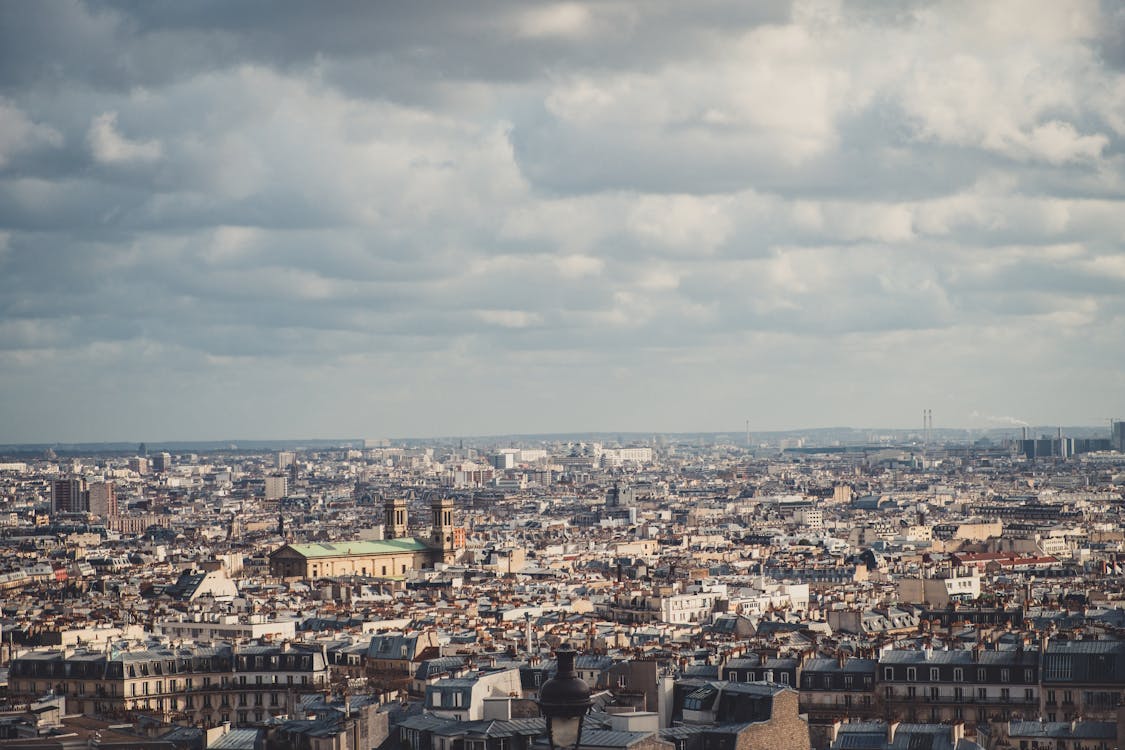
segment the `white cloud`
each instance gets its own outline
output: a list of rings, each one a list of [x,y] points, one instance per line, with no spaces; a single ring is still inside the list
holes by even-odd
[[[51,126],[33,122],[18,106],[6,99],[0,97],[0,169],[7,166],[13,156],[29,151],[40,146],[60,147],[64,139],[60,132]]]
[[[117,128],[118,113],[114,112],[107,112],[94,117],[87,133],[87,140],[94,158],[99,162],[109,164],[136,162],[150,162],[159,159],[163,153],[160,142],[156,139],[140,141],[129,139],[120,134]]]
[[[505,328],[525,328],[536,325],[542,322],[542,317],[537,313],[519,310],[478,310],[473,313],[484,323]]]

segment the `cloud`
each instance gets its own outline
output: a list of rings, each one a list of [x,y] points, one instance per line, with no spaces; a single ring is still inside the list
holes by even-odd
[[[141,141],[127,139],[117,131],[117,112],[110,112],[99,115],[92,120],[86,137],[93,156],[98,162],[108,164],[155,161],[162,156],[162,147],[157,139]]]
[[[1125,411],[1125,266],[1125,108],[1119,9],[1096,3],[695,2],[566,2],[531,6],[482,0],[433,11],[414,4],[341,7],[331,14],[303,2],[179,3],[51,1],[0,6],[0,365],[2,439],[109,438],[99,426],[112,423],[128,439],[235,434],[252,422],[266,434],[410,434],[561,429],[709,429],[747,412],[763,427],[829,423],[914,424],[919,407],[941,403],[949,414],[1018,413],[1035,422],[1067,422],[1067,415]],[[153,435],[152,413],[165,414],[181,435]]]
[[[0,169],[4,168],[16,156],[43,146],[62,146],[63,138],[59,131],[49,126],[31,121],[24,112],[11,102],[0,97]]]

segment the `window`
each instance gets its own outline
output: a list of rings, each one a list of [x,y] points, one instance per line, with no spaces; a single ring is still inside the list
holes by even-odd
[[[1056,692],[1053,690],[1048,690],[1046,694],[1046,705],[1056,705]]]
[[[1033,669],[1024,669],[1024,682],[1028,684],[1035,682]]]
[[[1010,682],[1010,671],[1007,667],[1000,670],[1000,682]]]
[[[979,687],[977,692],[977,696],[979,700],[985,700],[987,697],[987,689],[983,687]]]
[[[978,668],[977,673],[977,682],[983,683],[987,681],[986,670],[983,668]]]
[[[955,700],[959,702],[963,700],[963,689],[959,686],[954,688],[954,696]]]
[[[1010,688],[1001,688],[1001,700],[1007,703],[1010,699]]]
[[[1034,698],[1033,689],[1029,688],[1025,688],[1024,695],[1025,702],[1031,702]]]
[[[964,681],[964,670],[961,668],[955,668],[953,671],[953,675],[954,681],[959,682]]]
[[[854,679],[853,675],[844,675],[844,685],[846,689],[850,689],[853,687]]]
[[[939,698],[940,693],[939,692],[939,688],[933,685],[930,689],[930,697],[935,700]]]
[[[935,667],[931,667],[929,671],[929,677],[930,681],[939,681],[939,669]]]
[[[1046,681],[1069,680],[1072,676],[1072,661],[1070,655],[1060,654],[1047,654],[1045,665],[1046,673],[1044,678]]]
[[[1073,705],[1073,700],[1072,691],[1068,690],[1063,692],[1063,705]]]
[[[780,676],[780,681],[782,685],[790,685],[790,677],[788,672],[782,672]]]
[[[894,667],[884,667],[884,679],[889,681],[894,680]]]
[[[907,689],[907,697],[912,699],[916,697],[916,686],[909,686]]]
[[[907,667],[907,681],[917,681],[917,672],[916,668],[912,667]]]

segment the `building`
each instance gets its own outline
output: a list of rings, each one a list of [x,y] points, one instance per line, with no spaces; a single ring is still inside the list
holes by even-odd
[[[285,475],[270,475],[265,477],[264,484],[264,496],[266,501],[277,500],[287,497],[288,489],[288,477]]]
[[[982,750],[981,745],[964,737],[964,725],[959,723],[951,725],[937,724],[911,724],[892,722],[887,724],[875,722],[837,723],[832,729],[830,750],[840,750],[858,748],[865,750],[904,750],[918,748],[930,750]]]
[[[172,467],[172,458],[168,451],[153,455],[151,462],[151,467],[154,472],[161,473],[165,473],[170,471]]]
[[[520,671],[514,668],[485,670],[469,673],[463,676],[440,679],[426,687],[424,704],[425,712],[439,718],[471,721],[485,719],[487,698],[518,696],[521,690]]]
[[[1096,640],[1072,641],[1050,641],[1044,648],[1041,715],[1049,722],[1074,720],[1078,718],[1097,720],[1116,720],[1119,707],[1125,706],[1125,685],[1121,677],[1125,672],[1125,642]]]
[[[1125,727],[1114,721],[1077,721],[1057,722],[1035,721],[1014,721],[1000,726],[1002,732],[997,744],[998,748],[1018,748],[1022,750],[1111,750],[1125,746]]]
[[[285,545],[269,555],[271,574],[278,577],[320,578],[342,576],[400,577],[411,571],[434,567],[437,563],[453,563],[466,547],[464,530],[454,526],[453,499],[435,496],[431,505],[433,525],[429,537],[424,539],[405,535],[408,527],[405,501],[399,498],[387,500],[385,504],[385,539],[380,541],[355,541]]]
[[[149,471],[149,462],[147,458],[143,457],[135,457],[128,460],[128,468],[138,474],[147,474]]]
[[[979,645],[970,650],[937,651],[929,648],[918,650],[887,650],[879,660],[880,684],[884,709],[889,719],[913,722],[993,722],[1035,716],[1040,708],[1039,656],[1037,651],[1029,649],[987,650]]]
[[[113,517],[118,515],[118,503],[116,493],[116,485],[111,482],[100,482],[89,485],[89,498],[88,509],[91,514],[105,518]]]
[[[13,660],[9,676],[10,694],[37,696],[52,692],[67,696],[67,711],[115,719],[128,719],[137,711],[169,721],[186,721],[205,728],[228,722],[237,725],[264,723],[274,717],[291,714],[297,693],[318,691],[328,685],[328,664],[322,647],[283,644],[278,646],[173,647],[121,652],[61,651],[31,652]]]
[[[268,620],[260,616],[252,616],[247,622],[235,615],[214,615],[209,618],[197,616],[193,619],[175,619],[159,620],[154,623],[154,630],[170,638],[192,640],[202,643],[269,638],[280,640],[293,640],[296,635],[296,621],[291,619],[279,620]]]
[[[809,725],[799,715],[798,694],[794,689],[773,683],[757,682],[744,683],[688,678],[677,681],[674,693],[673,719],[687,726],[703,726],[719,728],[725,725],[739,725],[753,732],[747,736],[740,736],[737,747],[764,748],[808,749],[810,745]],[[717,745],[735,748],[727,743]]]
[[[878,663],[872,659],[840,657],[836,658],[813,658],[806,661],[801,670],[800,683],[800,711],[808,715],[810,724],[823,724],[849,718],[872,719],[881,715],[881,705],[877,699],[876,681]]]
[[[290,467],[296,461],[296,453],[293,451],[278,451],[276,458],[277,469],[280,471],[284,471]]]
[[[81,478],[66,478],[52,481],[51,504],[52,511],[56,513],[84,513],[89,511],[89,494],[85,480]]]
[[[954,602],[976,600],[981,594],[981,581],[977,568],[966,568],[947,570],[932,576],[901,578],[897,585],[899,602],[923,604],[938,608],[944,608]]]

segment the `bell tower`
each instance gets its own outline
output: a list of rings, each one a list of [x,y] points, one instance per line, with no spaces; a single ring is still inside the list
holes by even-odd
[[[454,521],[453,517],[454,507],[452,498],[435,496],[431,502],[432,516],[431,548],[436,552],[440,552],[442,561],[449,563],[453,561],[455,553],[454,536]]]
[[[400,539],[406,537],[408,528],[407,519],[407,508],[405,499],[400,497],[386,499],[384,503],[384,538],[389,539]]]

